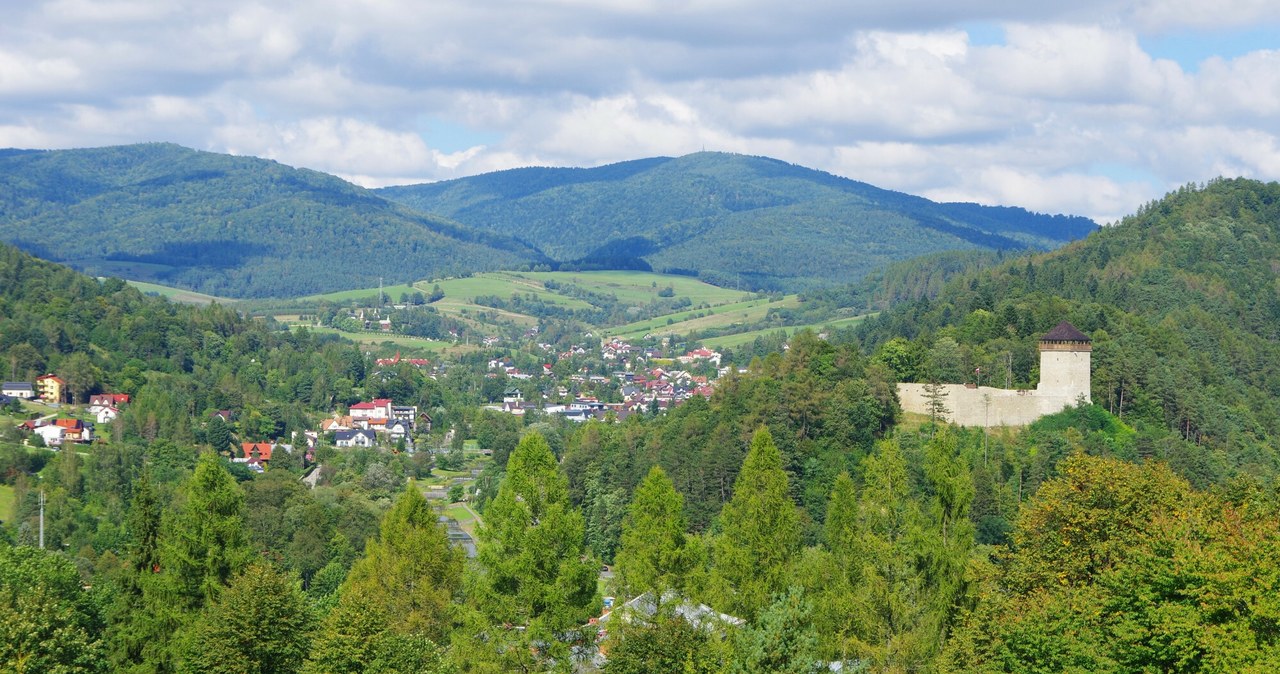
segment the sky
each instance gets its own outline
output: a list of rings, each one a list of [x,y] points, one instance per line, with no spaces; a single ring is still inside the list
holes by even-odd
[[[712,0],[0,0],[0,147],[59,149],[163,141],[215,152],[257,156],[337,175],[367,187],[434,181],[523,166],[593,166],[652,156],[677,156],[705,150],[767,156],[936,200],[1019,206],[1040,212],[1085,215],[1106,225],[1180,186],[1225,175],[1280,180],[1280,3],[1275,0],[1040,0],[810,0],[799,2]]]

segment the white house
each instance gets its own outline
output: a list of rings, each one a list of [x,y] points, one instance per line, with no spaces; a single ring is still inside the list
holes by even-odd
[[[49,447],[54,447],[61,446],[66,434],[66,429],[55,424],[48,424],[50,425],[41,426],[35,429],[34,433],[42,438],[45,445]]]
[[[0,387],[0,395],[6,395],[14,398],[33,399],[36,395],[33,384],[26,382],[4,382]]]
[[[372,447],[375,443],[375,435],[374,431],[368,430],[353,430],[349,431],[339,431],[335,433],[335,446],[340,447]]]

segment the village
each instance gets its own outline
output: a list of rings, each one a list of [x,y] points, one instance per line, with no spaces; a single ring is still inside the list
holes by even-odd
[[[481,409],[521,417],[558,418],[577,423],[591,420],[618,423],[635,414],[657,414],[675,407],[695,396],[710,398],[718,378],[729,372],[721,366],[722,353],[699,347],[672,358],[659,348],[641,348],[619,338],[604,338],[596,345],[589,342],[558,350],[548,343],[535,346],[550,361],[530,371],[518,368],[512,355],[499,355],[488,360],[484,379],[505,384]],[[335,448],[381,448],[395,452],[416,453],[433,429],[432,413],[411,404],[400,404],[390,398],[370,398],[336,409],[307,429],[292,431],[290,437],[243,438],[223,452],[230,460],[261,473],[279,453],[300,451],[303,467],[315,465],[317,448],[322,444]],[[18,424],[26,444],[56,449],[69,445],[109,442],[110,433],[99,432],[117,420],[133,399],[130,393],[96,392],[86,395],[82,404],[73,403],[74,396],[65,379],[51,372],[30,382],[6,381],[0,387],[0,405],[28,417]],[[452,365],[415,357],[403,357],[398,351],[394,356],[370,359],[376,371],[407,365],[438,381]],[[205,422],[235,428],[240,410],[221,409],[208,412]],[[434,444],[429,450],[442,451],[442,443]],[[573,368],[556,367],[563,361]]]

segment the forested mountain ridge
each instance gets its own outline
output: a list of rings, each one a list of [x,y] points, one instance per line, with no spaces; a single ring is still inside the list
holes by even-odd
[[[256,158],[222,155],[160,143],[78,150],[0,152],[0,238],[47,259],[63,262],[90,274],[159,282],[230,297],[292,296],[392,282],[409,282],[430,276],[517,266],[544,260],[538,252],[511,239],[410,210],[335,177]]]
[[[1280,212],[1280,184],[1240,179],[1219,179],[1201,187],[1187,186],[1145,207],[1123,221],[1058,250],[959,277],[934,299],[898,306],[859,327],[866,348],[891,352],[899,378],[912,381],[931,374],[962,382],[979,366],[996,385],[1035,386],[1035,338],[1063,317],[1093,337],[1093,399],[1131,424],[1151,426],[1201,446],[1201,451],[1183,453],[1181,444],[1171,459],[1198,485],[1234,471],[1269,475],[1280,465],[1275,437],[1280,437]],[[1160,455],[1160,448],[1146,445],[1141,452]],[[948,362],[944,372],[928,372]]]
[[[499,233],[515,234],[558,261],[694,272],[714,283],[790,291],[854,281],[892,261],[950,249],[1049,249],[1092,232],[1097,226],[1085,218],[1034,214],[1019,208],[987,207],[974,204],[941,204],[768,158],[703,151],[678,158],[650,158],[589,169],[522,168],[431,184],[382,188],[378,193],[416,208]]]

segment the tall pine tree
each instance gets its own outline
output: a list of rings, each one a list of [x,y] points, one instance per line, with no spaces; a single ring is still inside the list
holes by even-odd
[[[162,566],[173,587],[176,603],[181,608],[194,611],[199,609],[218,596],[236,574],[244,568],[253,557],[243,520],[244,494],[217,455],[206,453],[199,458],[195,471],[184,487],[185,501],[180,511],[167,523],[162,558]]]
[[[720,514],[720,531],[712,541],[712,560],[711,597],[717,609],[750,620],[771,603],[773,595],[785,591],[789,583],[789,566],[800,546],[802,533],[799,513],[788,492],[788,483],[781,456],[767,428],[761,427],[753,437],[750,448],[735,482],[733,495]]]
[[[686,522],[683,510],[683,499],[666,473],[655,465],[636,489],[629,512],[623,522],[621,545],[615,564],[615,585],[620,595],[627,599],[649,592],[653,594],[655,602],[660,603],[668,592],[682,593],[689,575],[694,572],[695,559],[693,542],[686,534]]]
[[[600,601],[596,588],[599,564],[583,550],[584,517],[570,506],[566,477],[562,474],[546,439],[532,431],[521,440],[508,459],[507,473],[485,513],[485,523],[479,530],[477,563],[467,582],[471,635],[460,642],[461,658],[476,667],[486,664],[501,671],[540,669],[552,662],[565,667],[569,661],[569,642],[583,637],[577,630],[599,611]]]
[[[352,592],[380,606],[396,631],[407,634],[421,634],[438,643],[445,643],[452,627],[451,604],[461,589],[462,552],[449,544],[448,537],[435,512],[414,483],[410,482],[381,521],[379,539],[367,541],[365,556],[354,564],[340,592]]]

